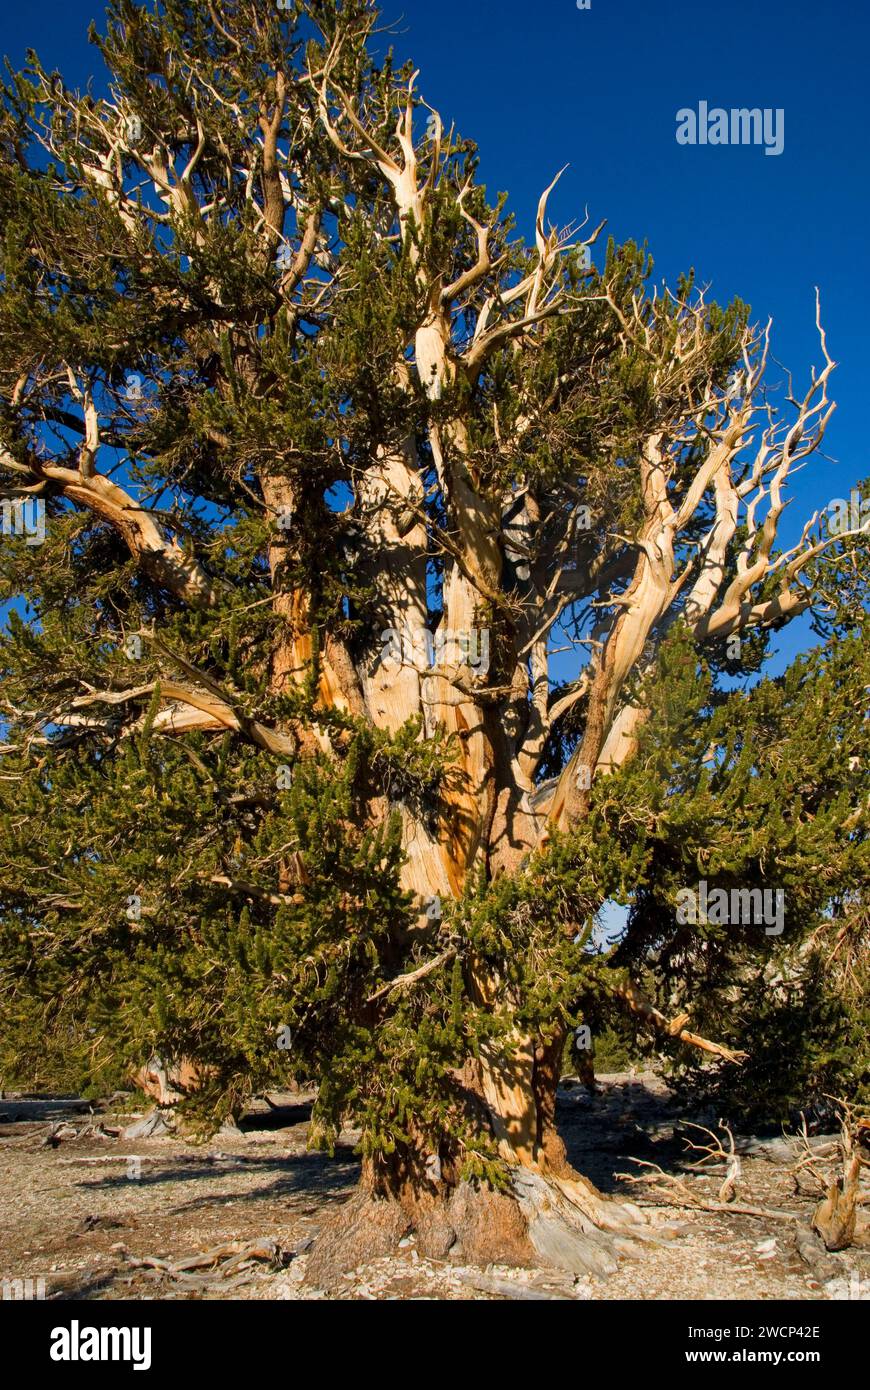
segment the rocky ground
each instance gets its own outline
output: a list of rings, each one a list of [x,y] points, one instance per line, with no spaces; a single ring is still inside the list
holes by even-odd
[[[204,1147],[166,1135],[124,1138],[135,1115],[72,1099],[8,1095],[0,1101],[0,1279],[44,1281],[45,1297],[60,1299],[240,1298],[253,1299],[695,1299],[870,1299],[870,1249],[831,1255],[805,1229],[817,1200],[805,1176],[797,1193],[788,1146],[740,1140],[740,1173],[731,1209],[717,1212],[666,1206],[660,1178],[630,1160],[656,1164],[702,1200],[716,1203],[726,1168],[699,1174],[686,1165],[687,1120],[713,1124],[712,1117],[686,1115],[662,1081],[652,1074],[600,1076],[596,1095],[568,1081],[559,1094],[559,1123],[573,1163],[602,1189],[657,1208],[683,1231],[676,1240],[622,1260],[618,1273],[604,1283],[543,1270],[479,1269],[419,1258],[411,1236],[394,1256],[353,1271],[337,1286],[318,1291],[303,1286],[307,1252],[331,1211],[351,1194],[358,1172],[353,1133],[344,1133],[334,1158],[306,1152],[311,1097],[277,1094],[254,1105],[237,1130],[226,1130]],[[734,1206],[758,1207],[763,1215],[741,1214]],[[643,1176],[641,1184],[629,1186],[623,1173]],[[17,1296],[16,1284],[5,1284],[4,1296]]]

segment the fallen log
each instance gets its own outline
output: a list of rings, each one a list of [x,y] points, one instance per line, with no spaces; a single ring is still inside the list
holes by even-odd
[[[276,1269],[283,1268],[294,1258],[293,1252],[286,1252],[272,1238],[263,1238],[252,1242],[234,1241],[173,1261],[149,1256],[137,1257],[125,1252],[125,1260],[132,1268],[152,1270],[169,1279],[190,1284],[194,1271],[207,1271],[195,1277],[195,1283],[204,1286],[213,1278],[222,1281],[241,1273],[257,1262],[263,1262]]]

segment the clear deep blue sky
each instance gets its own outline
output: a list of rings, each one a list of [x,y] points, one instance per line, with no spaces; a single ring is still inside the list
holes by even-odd
[[[870,294],[866,269],[870,204],[867,97],[870,20],[865,0],[737,0],[720,4],[687,0],[594,0],[588,12],[569,0],[383,0],[383,19],[398,21],[394,42],[400,57],[413,57],[424,97],[481,146],[483,178],[491,191],[508,190],[523,233],[530,234],[539,193],[563,164],[570,165],[549,205],[553,219],[562,223],[582,216],[584,206],[618,238],[648,239],[657,273],[670,279],[691,265],[722,302],[736,293],[751,304],[756,320],[774,317],[774,354],[795,372],[798,387],[819,355],[814,326],[814,286],[819,284],[830,349],[839,366],[832,388],[839,404],[825,448],[839,463],[813,465],[797,481],[784,537],[791,539],[803,515],[848,492],[852,482],[870,474],[866,436],[866,326],[870,320]],[[87,21],[103,19],[100,0],[43,0],[33,6],[1,0],[2,50],[19,66],[31,45],[73,85],[103,78],[97,55],[86,42]],[[762,147],[678,146],[675,112],[703,100],[711,106],[783,108],[785,143],[781,156],[766,156]],[[806,639],[805,627],[774,639],[783,657]]]

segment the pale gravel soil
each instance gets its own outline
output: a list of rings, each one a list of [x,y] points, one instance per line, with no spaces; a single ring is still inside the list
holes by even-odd
[[[336,1205],[351,1195],[358,1172],[353,1133],[345,1133],[333,1158],[305,1152],[311,1097],[271,1096],[279,1110],[258,1102],[237,1133],[223,1132],[204,1147],[167,1137],[130,1141],[89,1136],[63,1139],[55,1149],[40,1147],[52,1124],[66,1119],[79,1131],[88,1123],[129,1124],[132,1115],[89,1114],[82,1103],[8,1097],[0,1102],[0,1277],[45,1279],[48,1297],[114,1299],[217,1297],[245,1299],[490,1299],[522,1286],[537,1296],[582,1299],[809,1300],[843,1297],[846,1286],[819,1282],[795,1252],[793,1224],[737,1215],[667,1210],[660,1217],[685,1228],[676,1241],[621,1260],[618,1272],[604,1283],[547,1270],[480,1269],[419,1259],[411,1237],[394,1256],[369,1263],[326,1291],[302,1287],[308,1245]],[[675,1120],[713,1117],[684,1116],[662,1081],[651,1074],[632,1077],[622,1074],[599,1078],[599,1093],[590,1097],[582,1086],[568,1086],[560,1092],[559,1121],[573,1163],[603,1189],[643,1203],[649,1196],[643,1187],[628,1190],[615,1174],[632,1171],[631,1156],[650,1160],[686,1178]],[[294,1257],[282,1270],[258,1266],[228,1288],[182,1288],[159,1272],[131,1268],[127,1256],[179,1259],[230,1241],[249,1241],[268,1236]],[[786,1169],[761,1158],[743,1158],[742,1202],[778,1209],[813,1211],[811,1197],[796,1197]],[[851,1270],[860,1271],[862,1296],[870,1295],[870,1251],[832,1257],[834,1273],[846,1281]],[[71,1158],[117,1158],[123,1154],[142,1158],[140,1180],[126,1177],[127,1163],[71,1164]],[[707,1197],[714,1198],[722,1175],[686,1179]]]

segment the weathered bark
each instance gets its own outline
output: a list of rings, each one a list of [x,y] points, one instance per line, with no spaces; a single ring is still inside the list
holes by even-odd
[[[131,1078],[136,1086],[163,1108],[175,1107],[187,1095],[197,1090],[207,1078],[207,1069],[187,1058],[182,1058],[176,1063],[165,1064],[159,1056],[152,1056],[146,1064],[135,1071]]]

